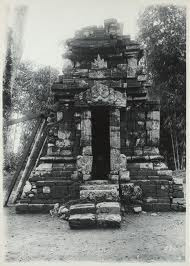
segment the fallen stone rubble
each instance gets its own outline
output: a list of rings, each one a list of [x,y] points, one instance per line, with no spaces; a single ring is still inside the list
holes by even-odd
[[[66,205],[61,205],[61,207],[58,203],[54,205],[54,207],[50,212],[51,216],[54,217],[56,216],[68,221],[71,229],[93,228],[97,227],[102,228],[118,228],[120,227],[122,218],[121,217],[121,212],[120,203],[116,202],[102,202],[97,204],[93,203],[71,204],[70,206]]]

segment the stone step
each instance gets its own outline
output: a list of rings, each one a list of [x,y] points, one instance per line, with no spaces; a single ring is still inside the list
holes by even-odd
[[[88,228],[92,228],[96,226],[96,215],[91,213],[87,213],[89,214],[76,214],[70,215],[69,220],[69,225],[71,229],[77,229]]]
[[[21,202],[17,203],[15,207],[16,213],[48,213],[54,206],[54,204],[39,204],[23,203],[19,203]]]
[[[80,193],[80,199],[83,200],[87,200],[93,202],[104,202],[109,201],[107,202],[114,201],[119,201],[119,191],[113,189],[111,190],[81,190]]]
[[[70,215],[79,214],[83,214],[90,213],[94,214],[96,213],[96,209],[95,204],[91,203],[82,203],[84,204],[79,204],[71,205],[70,208]]]
[[[87,181],[86,180],[85,185],[104,185],[109,184],[108,180],[89,180],[91,181]]]
[[[99,214],[107,213],[108,214],[120,214],[120,204],[117,202],[100,202],[102,203],[98,203],[96,206],[96,213]]]
[[[80,190],[110,190],[115,189],[115,190],[119,189],[119,185],[115,184],[104,184],[100,185],[84,185],[80,186]]]
[[[120,227],[121,223],[121,215],[119,214],[111,214],[101,213],[97,215],[97,226],[100,227],[106,228],[108,227],[112,228],[116,228]]]

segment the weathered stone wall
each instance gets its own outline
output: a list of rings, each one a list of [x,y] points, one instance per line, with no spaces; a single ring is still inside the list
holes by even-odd
[[[53,122],[55,123],[51,128],[48,135],[48,146],[47,155],[50,156],[70,156],[73,154],[74,138],[74,133],[75,135],[74,128],[74,121],[73,110],[72,108],[68,109],[65,108],[56,112],[56,120]]]
[[[122,153],[129,157],[132,156],[139,156],[154,155],[159,154],[159,149],[158,151],[159,143],[160,122],[160,118],[159,103],[149,102],[145,104],[134,103],[130,105],[127,105],[127,108],[122,108],[121,111],[121,153]]]

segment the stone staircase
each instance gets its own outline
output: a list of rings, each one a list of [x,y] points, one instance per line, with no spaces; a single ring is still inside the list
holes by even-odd
[[[81,185],[80,190],[80,200],[87,203],[75,204],[70,206],[70,213],[69,222],[70,228],[74,229],[89,228],[96,228],[94,227],[105,228],[107,227],[112,228],[116,228],[120,227],[121,221],[120,207],[119,188],[118,184],[111,184],[105,180],[96,180],[94,181],[86,181],[84,185]]]

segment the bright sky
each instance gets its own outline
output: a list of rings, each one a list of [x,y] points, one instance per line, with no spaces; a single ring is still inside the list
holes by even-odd
[[[96,25],[103,25],[104,19],[115,18],[120,22],[124,23],[124,34],[130,34],[132,39],[134,38],[138,30],[137,25],[137,21],[138,13],[143,10],[145,6],[155,3],[159,4],[160,0],[21,0],[16,1],[10,1],[17,4],[15,5],[24,4],[28,6],[28,10],[24,30],[24,47],[22,60],[23,59],[31,60],[38,64],[49,65],[57,68],[61,71],[63,65],[63,61],[61,55],[64,52],[60,45],[60,41],[73,37],[75,31],[85,26]]]

